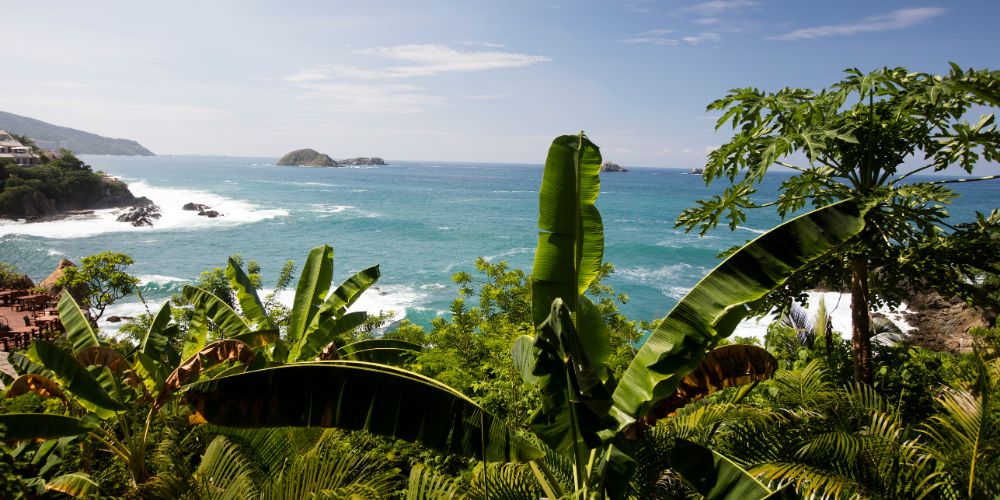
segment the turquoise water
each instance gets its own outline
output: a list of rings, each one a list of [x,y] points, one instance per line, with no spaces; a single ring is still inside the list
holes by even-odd
[[[83,256],[110,249],[130,254],[136,261],[131,271],[142,278],[144,295],[156,304],[207,269],[224,266],[229,255],[235,252],[261,263],[268,287],[286,260],[302,261],[310,248],[327,242],[335,249],[335,281],[373,264],[381,265],[382,279],[358,307],[367,310],[392,310],[421,324],[446,311],[457,290],[449,278],[457,271],[472,271],[478,255],[529,271],[536,239],[537,189],[543,172],[540,165],[398,162],[388,166],[353,168],[274,167],[275,158],[193,157],[116,157],[92,156],[83,158],[95,168],[125,179],[137,195],[145,195],[161,206],[164,215],[153,228],[136,228],[114,221],[110,211],[60,221],[28,224],[0,221],[0,260],[10,262],[36,280],[44,278],[63,257],[76,261]],[[681,210],[718,189],[705,187],[701,178],[677,169],[633,169],[627,173],[603,174],[599,206],[606,228],[605,260],[617,266],[609,283],[632,298],[623,310],[634,320],[660,318],[703,275],[717,264],[716,254],[778,223],[774,212],[756,213],[738,230],[719,229],[702,238],[672,228]],[[956,186],[963,195],[951,209],[956,221],[970,221],[976,210],[987,211],[998,206],[1000,182],[982,182]],[[187,202],[208,204],[225,216],[210,220],[180,209]],[[770,198],[785,174],[771,173],[759,191]],[[107,314],[132,314],[142,310],[135,300],[125,300]]]

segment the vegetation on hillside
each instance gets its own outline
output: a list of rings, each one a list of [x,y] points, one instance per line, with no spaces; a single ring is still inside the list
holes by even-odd
[[[125,183],[108,178],[92,171],[91,167],[66,150],[62,150],[59,157],[41,166],[19,166],[9,162],[0,162],[0,217],[15,218],[50,215],[65,211],[118,206],[136,201]]]

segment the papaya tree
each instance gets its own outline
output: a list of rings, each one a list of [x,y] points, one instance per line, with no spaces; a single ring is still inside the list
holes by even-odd
[[[963,286],[986,269],[994,269],[1000,229],[1000,214],[983,218],[984,224],[955,232],[945,206],[958,195],[945,185],[954,181],[925,180],[913,175],[958,167],[971,174],[978,164],[1000,160],[1000,138],[993,113],[982,114],[975,122],[965,121],[971,113],[1000,106],[1000,71],[963,70],[954,64],[947,76],[908,72],[902,68],[886,68],[868,73],[849,68],[844,79],[821,91],[791,88],[770,92],[749,88],[736,89],[708,105],[708,110],[722,112],[715,128],[730,124],[735,132],[730,140],[709,154],[703,173],[707,185],[719,180],[727,185],[723,193],[698,202],[680,214],[676,226],[704,234],[725,219],[732,230],[746,219],[747,210],[774,207],[783,219],[797,213],[808,204],[818,208],[837,200],[853,199],[873,207],[865,213],[866,228],[827,257],[810,264],[809,269],[759,305],[762,311],[775,307],[786,308],[791,298],[801,298],[804,290],[822,284],[850,289],[852,304],[852,354],[856,381],[872,383],[870,309],[884,303],[897,304],[908,286],[932,286],[950,294],[971,289]],[[769,170],[780,166],[792,172],[774,200],[761,200],[755,194]],[[954,247],[969,239],[990,244],[977,252],[940,254],[937,249]],[[912,281],[918,275],[925,283]]]
[[[803,215],[776,228],[733,254],[693,288],[659,324],[618,382],[604,364],[609,352],[607,327],[591,302],[582,295],[602,264],[603,232],[595,202],[599,188],[600,151],[582,134],[557,138],[550,149],[540,193],[539,242],[532,275],[532,309],[537,332],[517,339],[511,355],[525,382],[537,386],[542,395],[542,407],[531,417],[531,428],[541,444],[524,438],[452,387],[397,367],[355,360],[307,361],[215,378],[189,386],[185,391],[196,421],[235,427],[315,426],[361,429],[492,462],[527,462],[549,499],[571,494],[597,498],[626,496],[632,462],[629,442],[641,438],[645,427],[690,401],[723,388],[767,378],[777,366],[773,358],[759,347],[738,345],[713,350],[751,310],[752,306],[810,261],[822,257],[862,229],[864,208],[847,201]],[[709,449],[679,455],[706,457],[698,467],[677,466],[705,494],[761,498],[774,493]],[[549,464],[553,461],[570,462],[570,477],[564,481]],[[680,444],[686,451],[697,445]]]

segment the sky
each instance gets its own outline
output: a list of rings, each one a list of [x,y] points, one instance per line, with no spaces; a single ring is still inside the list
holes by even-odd
[[[0,0],[5,23],[0,33],[4,69],[0,84],[0,110],[109,136],[132,138],[157,153],[277,157],[293,149],[311,147],[334,157],[375,156],[397,160],[541,163],[552,138],[584,130],[602,149],[604,159],[631,166],[684,167],[703,166],[706,153],[731,137],[726,129],[715,130],[716,113],[705,112],[706,105],[733,88],[751,86],[769,90],[791,87],[823,88],[841,79],[845,67],[868,71],[886,66],[936,73],[947,72],[949,60],[965,67],[1000,69],[1000,1],[836,1],[719,0],[707,1],[640,0],[460,1],[199,1],[141,2]]]

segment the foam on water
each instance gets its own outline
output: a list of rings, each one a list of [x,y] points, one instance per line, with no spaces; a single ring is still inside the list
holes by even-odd
[[[494,260],[512,256],[517,255],[522,255],[532,253],[536,250],[534,248],[524,247],[515,247],[494,255],[489,255],[482,258],[487,262],[493,262]]]
[[[409,285],[395,284],[378,284],[365,291],[357,301],[350,307],[348,311],[364,311],[372,315],[387,312],[392,312],[392,321],[398,321],[406,317],[408,308],[421,311],[428,295]],[[287,307],[293,307],[295,289],[286,289],[277,295],[278,301]],[[274,290],[261,289],[258,293],[262,300]]]
[[[138,197],[146,196],[160,207],[161,217],[155,220],[153,227],[136,227],[116,220],[118,209],[95,210],[91,213],[74,215],[57,220],[29,223],[13,221],[0,221],[0,237],[15,234],[54,238],[81,238],[110,233],[133,232],[146,232],[162,230],[198,230],[247,224],[289,215],[287,210],[263,208],[243,200],[236,200],[205,191],[173,188],[159,188],[138,180],[129,184],[130,190]],[[183,205],[190,202],[207,205],[224,215],[216,218],[200,217],[196,211],[183,210]]]

